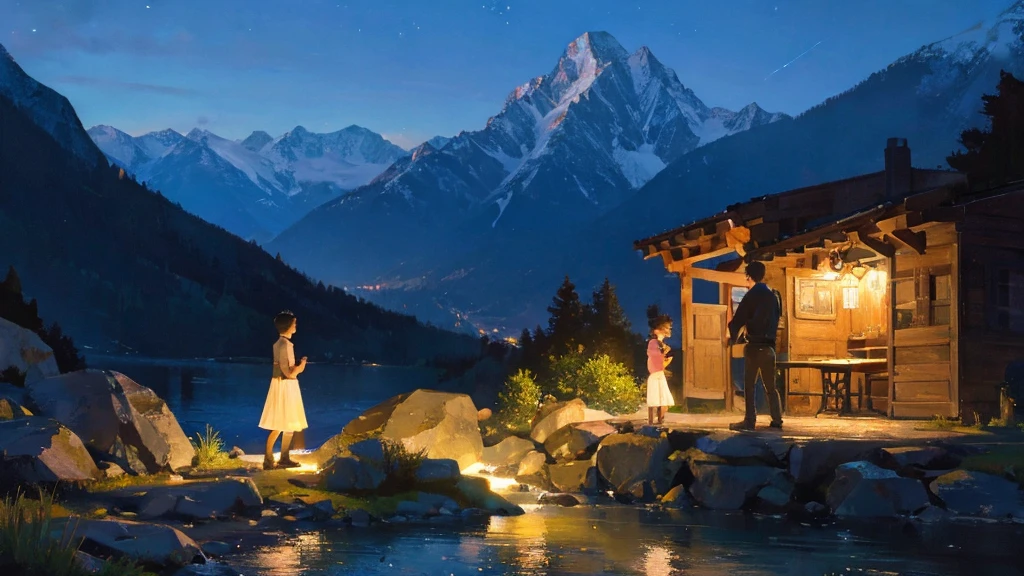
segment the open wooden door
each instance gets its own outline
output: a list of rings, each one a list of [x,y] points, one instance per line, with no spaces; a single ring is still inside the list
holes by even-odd
[[[729,389],[728,374],[729,357],[727,348],[724,343],[728,305],[699,304],[695,303],[691,305],[692,316],[688,327],[691,334],[689,338],[683,393],[686,398],[717,400],[725,399]]]

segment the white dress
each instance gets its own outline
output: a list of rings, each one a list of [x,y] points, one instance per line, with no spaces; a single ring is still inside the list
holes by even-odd
[[[295,366],[293,345],[289,339],[282,337],[274,345],[275,376],[271,379],[269,390],[259,425],[262,429],[289,432],[296,432],[308,428],[303,403],[297,379],[279,376],[283,371],[283,367]]]
[[[652,338],[648,345],[648,368],[650,372],[647,382],[647,404],[650,408],[675,405],[674,400],[668,385],[664,370],[664,356],[661,351],[660,343]]]

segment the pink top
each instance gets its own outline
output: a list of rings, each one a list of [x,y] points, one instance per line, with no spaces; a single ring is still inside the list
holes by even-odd
[[[664,371],[664,356],[661,351],[661,346],[658,340],[653,338],[648,342],[647,353],[647,367],[650,374]]]

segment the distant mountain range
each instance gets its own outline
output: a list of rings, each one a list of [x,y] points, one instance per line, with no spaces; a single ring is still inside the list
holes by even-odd
[[[500,112],[479,131],[460,133],[450,140],[425,143],[397,162],[368,185],[315,210],[280,235],[268,246],[308,273],[340,285],[394,285],[419,279],[425,270],[441,272],[457,256],[467,254],[485,242],[548,233],[552,230],[595,220],[624,201],[668,165],[694,149],[733,134],[789,118],[782,114],[771,114],[752,104],[738,112],[707,106],[645,47],[630,54],[607,32],[589,32],[570,43],[552,71],[513,89]]]
[[[370,182],[397,159],[407,156],[408,152],[386,140],[380,135],[362,127],[352,126],[327,134],[312,133],[300,126],[276,138],[263,131],[256,131],[242,141],[228,140],[206,130],[195,129],[184,136],[170,129],[134,137],[113,127],[100,125],[89,129],[88,134],[109,160],[187,210],[244,238],[266,242],[317,206]]]
[[[587,34],[571,44],[552,73],[517,88],[484,130],[461,134],[439,150],[424,146],[411,157],[402,160],[369,185],[315,210],[270,244],[300,269],[345,286],[365,286],[367,298],[446,326],[472,326],[509,334],[545,321],[547,304],[564,275],[568,274],[585,294],[607,276],[617,285],[628,315],[642,326],[646,305],[656,302],[669,311],[679,310],[678,281],[657,262],[643,262],[632,249],[632,241],[713,213],[751,197],[881,170],[886,137],[908,137],[917,167],[943,167],[963,128],[984,124],[981,96],[994,90],[1001,67],[1021,76],[1024,71],[1024,2],[1017,1],[994,21],[925,47],[894,62],[855,87],[794,118],[771,115],[753,107],[732,115],[707,108],[644,48],[629,56],[607,34]]]
[[[233,356],[267,356],[276,336],[271,320],[281,309],[290,308],[301,320],[296,345],[312,358],[331,358],[407,365],[435,358],[477,357],[479,340],[419,324],[413,317],[387,311],[333,287],[312,282],[259,247],[185,212],[167,199],[124,176],[91,141],[67,99],[29,77],[0,44],[0,270],[12,264],[18,270],[26,295],[37,299],[42,316],[59,322],[85,353],[124,352],[157,357],[198,358]],[[213,162],[222,157],[212,151],[228,146],[210,134],[195,133],[185,137],[166,131],[135,139],[117,137],[118,151],[126,165],[155,158],[167,149]],[[299,143],[281,144],[276,153],[295,152],[294,166],[316,156],[317,148],[335,145],[301,133]],[[365,159],[374,148],[370,137],[366,148],[359,147]],[[271,188],[277,185],[257,172],[256,179]]]

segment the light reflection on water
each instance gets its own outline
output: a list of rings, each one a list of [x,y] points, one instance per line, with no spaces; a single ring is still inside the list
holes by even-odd
[[[944,575],[1010,576],[1023,573],[1014,547],[1024,534],[1020,526],[995,525],[938,527],[889,523],[873,523],[850,526],[809,527],[776,519],[701,511],[663,512],[620,506],[561,508],[544,507],[520,517],[495,517],[482,526],[390,526],[331,530],[287,538],[282,544],[226,559],[244,573],[273,576],[365,574],[412,575],[492,575],[545,576],[597,574],[644,576],[679,574],[690,576],[798,576],[839,574],[940,576]]]

